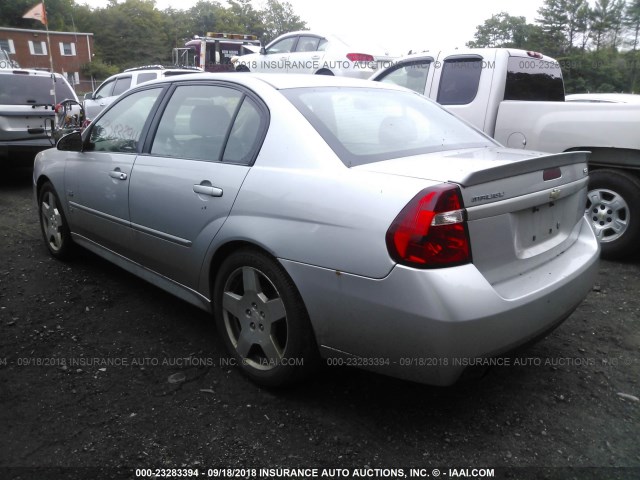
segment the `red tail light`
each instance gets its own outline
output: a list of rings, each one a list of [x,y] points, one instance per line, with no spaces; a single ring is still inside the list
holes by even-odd
[[[353,62],[370,62],[374,61],[374,57],[372,55],[359,53],[349,53],[346,55],[349,60]]]
[[[54,110],[56,114],[60,112],[59,111],[63,108],[61,104],[56,104]]]
[[[391,257],[400,264],[419,268],[437,268],[454,266],[471,262],[471,251],[464,207],[458,186],[450,184],[442,184],[422,191],[407,204],[395,219],[386,234],[386,244]]]

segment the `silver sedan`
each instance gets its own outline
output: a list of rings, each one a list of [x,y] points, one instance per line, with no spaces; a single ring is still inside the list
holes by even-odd
[[[70,134],[36,157],[33,181],[44,241],[52,255],[63,259],[79,245],[191,303],[212,312],[225,345],[239,367],[260,385],[278,386],[304,377],[324,360],[331,365],[351,365],[407,379],[441,385],[453,384],[468,366],[503,353],[545,334],[569,316],[590,290],[598,268],[599,245],[583,213],[587,184],[587,153],[576,152],[556,155],[507,150],[422,96],[399,87],[351,79],[318,76],[231,74],[188,75],[145,84],[124,94],[83,132]]]

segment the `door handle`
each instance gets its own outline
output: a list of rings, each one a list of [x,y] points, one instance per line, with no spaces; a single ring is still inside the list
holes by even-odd
[[[193,185],[193,191],[198,194],[206,195],[214,197],[221,197],[223,194],[223,190],[219,188],[209,185],[195,184],[197,185]]]
[[[118,170],[114,170],[114,171],[109,172],[109,176],[115,179],[122,180],[126,180],[127,178],[127,174]]]

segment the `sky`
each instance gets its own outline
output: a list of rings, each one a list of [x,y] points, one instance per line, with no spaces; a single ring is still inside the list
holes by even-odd
[[[376,2],[369,0],[287,0],[310,29],[322,34],[332,34],[343,37],[382,46],[392,54],[405,54],[410,50],[464,47],[466,42],[472,40],[477,27],[492,15],[503,11],[515,16],[524,16],[529,23],[533,23],[544,0],[389,0]],[[177,9],[188,9],[198,0],[156,0],[156,8],[163,9],[170,6]],[[106,7],[108,0],[75,0],[80,4],[87,4],[93,7]],[[262,0],[252,0],[255,9],[259,9],[266,3]],[[249,34],[253,32],[226,32]],[[226,1],[219,0],[224,5]]]

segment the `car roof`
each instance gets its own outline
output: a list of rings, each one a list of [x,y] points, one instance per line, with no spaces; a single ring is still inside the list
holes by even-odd
[[[24,75],[25,74],[39,76],[51,76],[52,74],[51,72],[43,70],[39,70],[24,68],[12,68],[8,69],[0,69],[0,73],[5,74],[20,74]],[[52,73],[58,78],[64,78],[60,73]]]
[[[258,83],[267,84],[278,90],[297,88],[336,87],[355,87],[407,91],[403,88],[395,85],[339,76],[295,74],[259,73],[241,72],[231,72],[227,73],[195,73],[169,77],[144,83],[140,86],[162,83],[191,81],[214,80],[226,81],[244,85],[249,87]]]
[[[412,53],[396,59],[396,63],[403,63],[418,60],[438,58],[442,53],[447,56],[464,55],[486,55],[493,52],[505,51],[510,56],[529,56],[529,53],[535,53],[524,50],[515,48],[497,47],[475,48],[466,47],[465,48],[445,49],[436,48],[414,53]],[[550,58],[542,54],[543,59],[550,60]]]
[[[202,70],[192,68],[174,67],[152,66],[150,67],[146,66],[144,67],[134,67],[127,69],[123,71],[110,76],[103,83],[112,79],[127,76],[132,76],[147,73],[153,73],[170,74],[178,72],[192,73],[197,72],[202,72]]]

